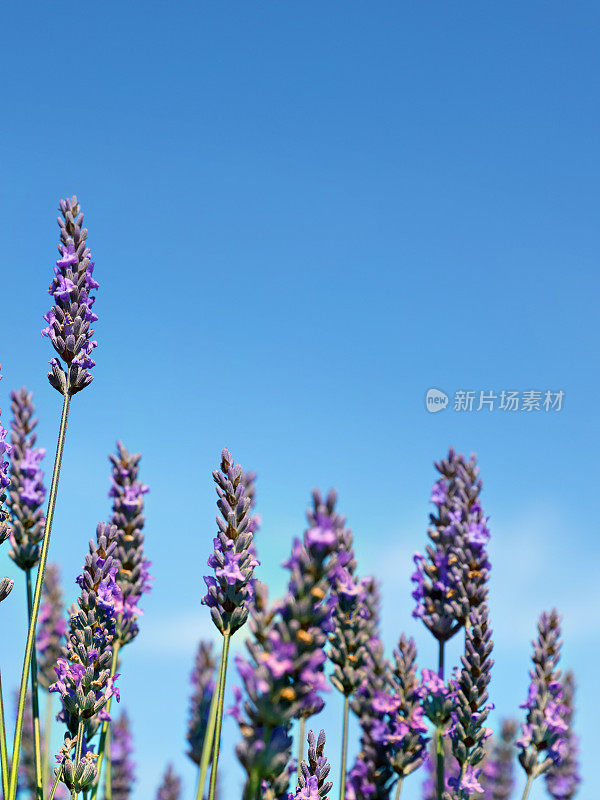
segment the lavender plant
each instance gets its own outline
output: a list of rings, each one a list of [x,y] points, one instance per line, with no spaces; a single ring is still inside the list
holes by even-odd
[[[196,765],[200,765],[204,739],[208,722],[211,703],[215,688],[215,681],[216,663],[212,653],[212,642],[200,641],[196,656],[194,669],[191,676],[193,691],[190,701],[189,719],[187,737],[189,748],[187,755]]]
[[[308,734],[308,761],[302,761],[299,772],[297,793],[288,795],[290,800],[298,800],[298,798],[308,798],[314,800],[329,800],[328,796],[333,786],[332,782],[327,780],[330,770],[330,766],[324,752],[326,738],[325,733],[322,729],[317,740],[312,729]]]
[[[110,779],[107,785],[110,789],[105,795],[105,800],[129,800],[135,780],[135,766],[132,759],[133,749],[133,742],[130,727],[129,717],[123,710],[120,715],[112,724],[112,732],[110,746],[110,762],[111,766]]]
[[[492,740],[492,746],[483,765],[482,775],[480,781],[484,788],[484,800],[509,800],[514,788],[514,764],[515,748],[514,743],[517,727],[516,721],[508,719],[502,721],[500,736]]]
[[[156,800],[180,800],[181,794],[181,781],[180,777],[176,775],[171,764],[169,764],[164,774],[163,779],[156,796]]]
[[[551,765],[544,776],[547,790],[555,800],[571,800],[576,794],[580,781],[578,765],[578,740],[573,730],[575,680],[572,671],[566,671],[562,681],[562,704],[564,708],[564,722],[567,727],[565,734],[560,763]]]

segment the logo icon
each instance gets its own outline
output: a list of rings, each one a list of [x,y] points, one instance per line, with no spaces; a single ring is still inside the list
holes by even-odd
[[[427,412],[436,413],[446,408],[448,404],[449,400],[448,396],[442,391],[436,388],[432,388],[427,391],[425,400]]]

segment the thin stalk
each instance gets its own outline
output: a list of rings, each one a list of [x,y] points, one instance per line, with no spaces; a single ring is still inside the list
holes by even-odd
[[[36,785],[36,793],[38,800],[43,800],[42,775],[42,767],[40,725],[39,705],[37,671],[37,654],[34,653],[31,659],[31,694],[33,726],[34,762]],[[28,621],[30,625],[31,622],[33,601],[32,594],[31,569],[25,569],[26,577],[27,603]]]
[[[98,746],[97,776],[92,789],[91,800],[96,800],[98,789],[100,784],[101,772],[108,731],[110,720],[104,720],[102,725],[100,738]],[[120,645],[120,640],[117,638],[113,646],[110,675],[111,679],[115,675]],[[107,702],[104,710],[109,714],[112,700],[112,695]],[[116,630],[120,629],[120,622],[118,618]]]
[[[304,746],[305,730],[306,719],[303,715],[300,719],[299,736],[298,750],[297,769],[297,774],[298,786],[299,784],[300,778],[302,775],[301,765],[303,758],[303,750]]]
[[[84,728],[84,723],[81,719],[78,724],[77,738],[75,756],[73,764],[74,768],[74,771],[76,771],[78,766],[81,759],[81,753],[82,749]],[[71,791],[71,798],[73,799],[77,797],[78,793],[73,788]]]
[[[349,696],[345,696],[344,701],[342,743],[341,759],[340,782],[340,792],[339,796],[340,800],[344,800],[345,796],[346,771],[348,736],[348,730],[349,708],[350,700]]]
[[[8,800],[16,800],[18,770],[23,724],[25,702],[28,679],[35,642],[35,631],[41,600],[42,588],[44,579],[57,494],[71,398],[68,384],[64,397],[58,439],[51,484],[38,572],[34,594],[31,620],[29,626],[22,673],[20,688],[11,767]]]
[[[112,772],[111,749],[111,741],[110,728],[108,728],[105,748],[106,756],[105,785],[105,800],[112,800]]]
[[[6,733],[2,686],[0,673],[0,759],[1,767],[2,789],[4,798],[8,798],[8,758]]]
[[[52,694],[48,693],[47,692],[45,714],[44,741],[42,751],[42,774],[43,786],[47,788],[50,778],[50,770],[49,757],[51,742],[52,716]]]
[[[527,800],[531,787],[533,780],[533,774],[529,774],[527,780],[525,788],[522,796],[522,800]]]
[[[208,766],[211,756],[214,736],[219,688],[221,675],[221,666],[220,664],[217,684],[214,688],[209,711],[209,715],[205,732],[201,757],[198,785],[197,787],[196,800],[203,800],[204,787],[208,770]]]
[[[436,772],[437,794],[437,800],[442,800],[445,789],[445,759],[443,737],[443,729],[441,725],[436,726]]]
[[[231,634],[228,631],[223,634],[223,645],[219,684],[219,688],[213,747],[211,776],[210,780],[208,800],[214,800],[215,795],[220,742],[222,723],[226,678],[229,647]]]
[[[57,788],[59,782],[62,774],[63,768],[63,764],[61,763],[55,777],[49,798],[47,800],[54,800],[54,798]]]
[[[442,640],[438,640],[438,675],[442,680],[444,677],[444,654],[445,642]]]
[[[394,800],[400,800],[400,798],[403,782],[403,776],[399,776],[398,781],[396,787],[396,791],[395,793]]]

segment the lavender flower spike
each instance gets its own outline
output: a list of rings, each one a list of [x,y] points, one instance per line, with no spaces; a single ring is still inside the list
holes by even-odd
[[[327,779],[331,768],[324,753],[326,737],[322,729],[317,740],[313,731],[311,729],[308,734],[308,761],[302,761],[298,789],[295,795],[289,794],[289,800],[296,800],[300,798],[311,798],[314,794],[315,800],[329,800],[329,794],[334,784]]]
[[[565,754],[568,725],[568,708],[563,702],[564,691],[561,682],[561,673],[558,667],[562,642],[560,638],[560,617],[554,608],[550,613],[543,613],[538,622],[538,639],[533,643],[533,669],[529,671],[531,681],[526,702],[521,706],[527,710],[526,722],[522,726],[522,736],[515,742],[520,750],[519,760],[527,776],[526,796],[532,781],[539,775],[550,769],[553,764],[558,765]]]
[[[568,727],[565,737],[565,745],[563,757],[559,765],[552,765],[545,775],[546,787],[551,796],[557,800],[570,800],[576,793],[580,780],[578,772],[578,741],[573,731],[572,727],[574,712],[574,701],[575,683],[573,673],[569,670],[565,675],[562,683],[563,693],[563,703],[566,709],[564,720]]]
[[[517,728],[516,721],[508,719],[502,721],[501,733],[498,741],[494,741],[490,754],[484,763],[482,783],[485,789],[484,800],[510,800],[514,786],[514,757],[515,753],[514,740]]]
[[[45,573],[43,588],[43,601],[38,618],[37,636],[38,670],[38,681],[46,689],[56,681],[56,675],[54,668],[62,652],[64,644],[64,636],[67,628],[63,613],[63,596],[60,584],[58,565],[48,562]]]
[[[212,653],[212,642],[200,641],[197,652],[194,669],[191,678],[192,685],[194,690],[190,702],[190,711],[187,738],[190,748],[187,753],[189,757],[195,764],[200,765],[205,733],[207,728],[210,706],[215,687],[216,662]]]
[[[138,605],[143,594],[149,592],[151,577],[148,570],[151,563],[146,557],[144,551],[144,495],[149,491],[147,486],[139,481],[138,476],[141,454],[130,454],[119,440],[117,446],[117,454],[108,456],[112,466],[111,487],[108,495],[114,500],[110,524],[117,527],[115,557],[119,566],[116,578],[116,582],[123,596],[122,612],[117,621],[117,635],[122,646],[130,642],[137,636],[139,630],[137,620],[139,615],[143,613]]]
[[[223,449],[220,469],[213,472],[219,498],[217,504],[222,516],[217,518],[219,532],[214,541],[214,553],[208,559],[208,565],[214,569],[215,577],[204,577],[208,590],[201,602],[210,608],[213,621],[222,634],[232,634],[246,623],[249,612],[248,608],[253,596],[253,572],[258,563],[251,550],[252,536],[251,497],[246,496],[241,467],[235,464],[229,450]]]
[[[460,777],[449,782],[454,789],[458,798],[467,798],[475,793],[484,791],[478,780],[482,770],[476,768],[485,756],[483,744],[492,732],[483,725],[493,705],[487,703],[488,698],[487,687],[490,680],[493,661],[490,657],[493,646],[489,624],[487,606],[483,604],[470,612],[465,641],[465,655],[461,656],[462,668],[456,682],[456,706],[451,715],[452,723],[449,733],[452,744],[452,751],[460,767]]]
[[[181,781],[180,777],[176,775],[171,764],[169,764],[164,774],[162,783],[157,791],[156,800],[180,800],[181,794]]]
[[[46,492],[43,481],[44,472],[39,468],[46,451],[35,447],[36,437],[35,430],[38,420],[34,418],[35,411],[32,401],[32,394],[23,388],[11,393],[11,407],[13,414],[11,439],[13,448],[11,460],[11,485],[7,501],[11,511],[12,524],[10,556],[21,569],[29,570],[39,562],[41,541],[43,537],[45,518],[42,508]]]
[[[124,710],[111,726],[112,731],[110,744],[111,752],[111,780],[112,800],[129,800],[135,780],[134,764],[131,758],[133,751],[133,746],[128,715]]]
[[[7,430],[0,424],[0,545],[9,537],[10,530],[8,521],[9,516],[5,506],[6,500],[6,490],[10,485],[10,479],[8,475],[9,464],[5,459],[6,454],[10,455],[12,451],[12,446],[6,442]],[[6,577],[0,580],[0,602],[4,600],[10,593],[15,582]],[[0,374],[0,381],[2,377]]]
[[[96,298],[90,293],[99,287],[93,276],[94,264],[91,260],[91,253],[86,244],[88,231],[83,225],[83,216],[76,195],[70,199],[60,200],[61,217],[57,219],[60,229],[59,259],[56,263],[55,274],[48,292],[54,299],[55,304],[43,318],[48,324],[41,334],[49,337],[57,353],[67,365],[68,375],[63,369],[59,359],[53,358],[50,363],[53,369],[48,373],[49,383],[63,395],[72,395],[86,387],[93,380],[89,370],[96,365],[90,354],[98,343],[92,339],[93,331],[89,326],[98,319],[92,308]]]

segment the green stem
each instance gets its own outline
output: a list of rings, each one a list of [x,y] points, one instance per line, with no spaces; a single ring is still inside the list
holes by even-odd
[[[230,638],[231,634],[228,631],[223,634],[223,645],[220,675],[219,682],[219,689],[215,727],[211,775],[210,780],[208,800],[214,800],[215,795],[220,743],[225,689]]]
[[[436,770],[437,792],[437,800],[442,800],[445,789],[445,759],[443,737],[443,727],[439,724],[436,728]]]
[[[438,644],[438,675],[442,680],[444,677],[444,652],[445,642],[439,639]]]
[[[63,768],[63,764],[61,763],[55,777],[49,798],[47,800],[54,800],[54,798],[57,788],[59,782],[62,774]]]
[[[81,719],[78,724],[77,739],[76,744],[75,757],[73,763],[74,772],[76,771],[81,759],[81,754],[82,750],[84,729],[84,723]],[[72,800],[76,800],[74,799],[80,794],[73,789],[71,791],[71,796]]]
[[[533,774],[529,774],[527,780],[525,788],[522,796],[522,800],[527,800],[531,787],[533,780]]]
[[[112,800],[112,772],[111,751],[110,742],[111,744],[110,728],[108,728],[105,748],[106,756],[105,785],[105,800]]]
[[[1,673],[0,676],[0,760],[1,766],[2,788],[4,798],[8,798],[8,778],[9,774],[8,769],[8,757],[4,710],[3,701],[3,696],[1,678]]]
[[[100,738],[98,748],[97,771],[97,776],[92,789],[91,800],[96,800],[101,777],[101,772],[108,731],[110,720],[104,720],[102,725]],[[111,667],[110,674],[110,678],[114,677],[116,670],[117,663],[120,646],[120,640],[117,638],[113,646]],[[104,710],[109,714],[112,700],[112,695],[107,702]],[[120,628],[120,619],[118,619],[116,628],[117,632]]]
[[[345,696],[344,701],[342,743],[341,760],[340,783],[340,792],[339,796],[340,800],[344,800],[345,796],[346,772],[347,751],[348,737],[348,730],[349,708],[350,700],[349,696]]]
[[[398,781],[396,786],[395,799],[396,800],[400,800],[400,798],[403,782],[403,777],[399,775]]]
[[[49,546],[64,447],[71,396],[67,385],[64,397],[57,447],[51,484],[38,572],[34,593],[32,613],[28,633],[20,687],[9,786],[9,800],[16,800],[18,770],[27,686],[30,668],[35,642],[35,631],[40,604]]]
[[[50,771],[49,756],[51,744],[52,720],[52,694],[47,693],[46,702],[45,716],[44,739],[42,753],[42,774],[43,786],[47,789],[50,779]]]
[[[36,785],[36,793],[38,800],[43,800],[41,744],[40,731],[39,699],[38,692],[37,667],[37,655],[34,651],[31,661],[31,694],[33,726],[34,762]],[[32,594],[31,569],[25,569],[26,577],[27,603],[28,621],[30,625],[31,622],[33,601]]]
[[[214,730],[215,726],[219,688],[219,684],[221,675],[221,664],[219,667],[219,674],[217,684],[214,688],[209,711],[209,715],[205,732],[201,757],[198,785],[197,787],[196,800],[203,800],[204,787],[208,770],[208,766],[212,753],[212,748],[214,737]]]
[[[303,715],[300,719],[299,736],[298,751],[297,770],[297,774],[298,786],[299,784],[300,778],[302,775],[301,765],[303,758],[303,750],[304,746],[305,730],[306,719]]]

